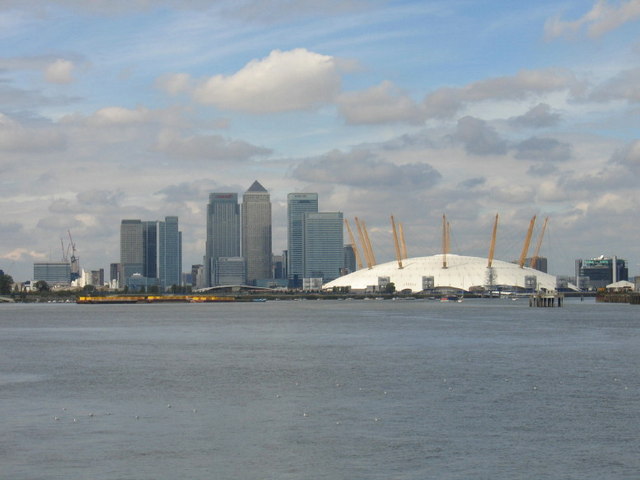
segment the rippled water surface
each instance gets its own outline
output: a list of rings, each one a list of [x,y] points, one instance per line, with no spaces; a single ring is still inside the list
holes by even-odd
[[[530,309],[525,301],[481,300],[444,304],[426,301],[316,301],[216,304],[87,306],[71,304],[0,305],[0,478],[7,479],[471,479],[637,479],[640,471],[640,307],[568,300],[562,309]]]

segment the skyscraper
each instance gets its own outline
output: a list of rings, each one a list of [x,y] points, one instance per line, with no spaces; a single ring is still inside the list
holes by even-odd
[[[127,279],[136,273],[143,275],[144,271],[143,225],[141,220],[137,219],[126,219],[121,221],[120,240],[120,264],[121,272],[120,279],[122,288],[126,283]]]
[[[272,240],[271,207],[270,196],[266,189],[256,180],[243,195],[242,212],[242,255],[246,261],[246,278],[248,284],[256,284],[257,280],[268,279],[272,277],[271,261],[272,257]]]
[[[345,273],[351,273],[356,271],[357,269],[355,253],[353,245],[349,244],[344,246],[344,265]]]
[[[163,288],[167,288],[173,285],[177,286],[181,285],[182,262],[182,232],[179,231],[178,220],[178,216],[167,216],[164,222],[157,222],[158,235],[157,268],[157,276]]]
[[[161,221],[121,220],[121,252],[122,286],[126,285],[128,280],[134,273],[153,281],[144,283],[158,285],[163,290],[173,285],[180,285],[181,281],[182,246],[181,239],[181,233],[178,226],[178,217],[170,216]]]
[[[240,257],[240,214],[237,193],[210,193],[207,209],[207,228],[205,258],[205,274],[207,286],[215,286],[215,260],[220,257]]]
[[[304,278],[322,278],[324,283],[339,277],[344,266],[343,217],[341,212],[317,212],[315,213],[304,213],[303,218],[303,269]]]
[[[143,229],[142,233],[143,237],[143,248],[144,266],[142,274],[148,278],[157,278],[158,274],[158,264],[157,260],[158,254],[158,221],[143,221],[142,224]]]
[[[288,202],[288,260],[287,267],[289,282],[292,287],[300,287],[304,273],[303,254],[303,217],[305,213],[318,213],[318,193],[290,193],[287,198]]]

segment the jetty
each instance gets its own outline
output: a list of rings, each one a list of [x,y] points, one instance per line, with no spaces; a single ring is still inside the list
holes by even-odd
[[[634,305],[640,305],[640,292],[626,291],[615,292],[603,291],[599,291],[596,296],[596,302],[609,303],[626,303]]]
[[[532,294],[529,298],[529,307],[562,307],[564,299],[564,295],[561,293],[555,292],[539,292]]]

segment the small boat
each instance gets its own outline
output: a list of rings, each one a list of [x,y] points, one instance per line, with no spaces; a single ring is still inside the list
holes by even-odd
[[[440,302],[455,302],[460,303],[464,300],[462,296],[452,295],[447,295],[449,296],[444,296],[440,298]]]

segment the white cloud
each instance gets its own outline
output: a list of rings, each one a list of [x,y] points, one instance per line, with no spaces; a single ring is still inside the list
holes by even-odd
[[[0,151],[14,152],[49,153],[62,150],[66,148],[66,140],[63,134],[51,127],[28,127],[0,113]]]
[[[332,57],[311,52],[302,48],[289,51],[274,50],[264,59],[251,61],[242,69],[230,76],[220,75],[213,76],[196,87],[193,93],[196,100],[204,104],[214,105],[219,108],[229,110],[238,110],[253,113],[269,113],[308,109],[333,101],[340,89],[341,81],[336,62]]]
[[[318,158],[301,163],[294,169],[293,176],[297,179],[308,182],[346,185],[368,189],[392,188],[419,189],[431,187],[439,182],[442,175],[430,165],[426,163],[414,163],[397,165],[389,161],[378,158],[376,154],[366,150],[357,150],[347,153],[334,150]]]
[[[43,260],[47,257],[45,254],[24,248],[17,248],[1,255],[0,254],[0,258],[3,259],[15,262],[25,260]]]
[[[44,74],[46,81],[51,83],[66,84],[71,83],[74,81],[72,73],[75,67],[74,63],[68,60],[62,59],[57,59],[45,67]]]
[[[597,37],[616,29],[626,23],[634,21],[640,18],[640,0],[633,0],[623,1],[615,6],[610,5],[606,0],[598,0],[594,5],[591,10],[578,19],[573,21],[563,21],[560,16],[556,16],[548,20],[545,25],[545,36],[549,39],[558,37],[575,35],[585,27],[590,37]]]
[[[338,100],[340,112],[350,124],[372,124],[396,122],[417,123],[423,121],[423,115],[416,102],[390,82],[387,81],[363,91],[346,93],[341,95]]]
[[[571,145],[565,142],[561,142],[554,138],[542,137],[531,137],[515,145],[516,153],[516,158],[536,161],[549,162],[565,161],[571,158],[572,152]]]
[[[505,154],[507,150],[507,144],[505,140],[500,137],[494,128],[489,125],[483,120],[469,116],[461,118],[458,122],[454,139],[463,143],[467,152],[477,155]]]
[[[627,195],[617,194],[619,193],[608,192],[595,199],[592,204],[591,208],[601,211],[618,214],[625,213],[635,214],[637,206],[633,199],[628,197]]]
[[[515,126],[538,128],[549,127],[557,124],[560,120],[560,114],[552,111],[550,105],[544,103],[540,103],[532,108],[524,114],[516,117],[512,117],[509,119],[509,123]]]
[[[469,103],[491,100],[503,101],[524,99],[563,90],[569,90],[576,93],[582,90],[583,86],[572,73],[566,70],[549,68],[541,70],[521,70],[517,74],[510,76],[495,77],[472,83],[463,87],[447,87],[441,88],[427,95],[424,100],[424,106],[427,117],[432,118],[449,118]]]
[[[116,106],[110,106],[99,110],[90,118],[90,122],[98,125],[109,124],[128,124],[145,122],[153,119],[154,115],[148,108],[140,107],[134,110]]]
[[[100,135],[109,137],[114,129],[133,129],[144,130],[149,128],[168,127],[183,127],[189,124],[182,115],[183,111],[179,108],[155,109],[139,106],[134,109],[114,105],[104,107],[87,116],[79,114],[70,114],[63,117],[59,120],[60,125],[66,128],[72,128],[84,130],[85,137],[90,129],[92,138],[97,139]]]
[[[156,82],[156,86],[162,90],[172,95],[175,95],[180,93],[187,92],[192,88],[192,80],[190,75],[185,73],[178,73],[174,74],[169,74],[161,76]]]
[[[636,68],[620,72],[612,78],[595,88],[588,98],[595,101],[626,100],[630,102],[640,102],[640,68]]]
[[[535,191],[533,187],[528,185],[521,185],[502,182],[500,182],[492,188],[491,191],[492,200],[508,204],[522,204],[531,203],[535,196]]]
[[[245,161],[257,156],[263,156],[269,154],[272,150],[252,145],[244,141],[229,139],[219,135],[193,135],[185,137],[180,136],[173,132],[166,130],[159,133],[154,149],[163,152],[175,158],[182,159],[200,159],[212,161]]]

